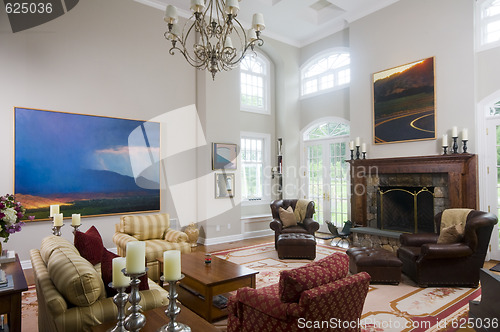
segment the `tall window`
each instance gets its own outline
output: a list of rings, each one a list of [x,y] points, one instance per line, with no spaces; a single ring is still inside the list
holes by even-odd
[[[301,95],[306,96],[328,91],[336,88],[345,86],[350,83],[350,54],[345,51],[340,52],[337,50],[328,50],[314,57],[305,64],[301,71]]]
[[[481,46],[491,44],[500,44],[500,0],[486,0],[479,3],[479,9],[478,11],[480,16],[479,19],[480,40]]]
[[[241,133],[241,148],[240,153],[241,157],[242,183],[242,202],[268,203],[270,199],[270,135],[257,133]]]
[[[270,65],[266,58],[260,54],[257,56],[250,54],[245,56],[240,65],[240,104],[241,110],[259,113],[269,114],[270,78]]]

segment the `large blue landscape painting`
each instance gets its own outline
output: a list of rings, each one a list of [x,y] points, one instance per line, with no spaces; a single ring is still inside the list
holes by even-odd
[[[156,211],[160,209],[160,172],[158,167],[160,158],[160,123],[150,122],[21,108],[15,108],[15,177],[14,181],[16,198],[26,206],[28,215],[35,215],[35,219],[48,219],[50,204],[59,204],[62,212],[68,218],[74,213],[79,213],[83,216],[103,215],[147,211]]]

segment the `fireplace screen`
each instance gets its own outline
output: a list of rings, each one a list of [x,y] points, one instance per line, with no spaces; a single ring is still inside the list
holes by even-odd
[[[434,232],[434,187],[379,187],[377,198],[377,220],[378,228],[385,230],[414,233],[421,233]]]

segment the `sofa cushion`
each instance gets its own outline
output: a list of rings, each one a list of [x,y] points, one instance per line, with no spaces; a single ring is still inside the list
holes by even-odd
[[[47,264],[51,255],[55,249],[61,248],[65,248],[72,251],[76,254],[79,255],[78,251],[72,243],[64,238],[59,236],[52,235],[46,237],[42,240],[40,254],[45,264]]]
[[[105,249],[103,245],[102,239],[97,229],[93,226],[84,233],[77,230],[74,234],[74,244],[77,249],[82,257],[86,259],[93,265],[98,264],[101,260],[101,258]]]
[[[106,249],[104,249],[101,261],[101,272],[103,281],[107,296],[108,297],[114,296],[118,291],[108,286],[112,281],[112,262],[113,258],[120,257],[120,256],[113,253]],[[148,279],[147,274],[141,277],[140,278],[141,282],[139,285],[139,290],[149,290]],[[127,293],[130,293],[130,286],[126,290]]]
[[[295,217],[294,212],[291,206],[289,206],[286,210],[281,207],[279,209],[279,213],[281,222],[283,223],[283,227],[297,226],[297,221]]]
[[[121,219],[121,232],[128,234],[132,236],[141,241],[152,239],[162,239],[165,233],[169,227],[169,214],[153,214],[151,215],[123,216]]]
[[[65,297],[67,301],[77,306],[88,306],[92,304],[104,294],[104,286],[101,277],[89,261],[67,248],[62,247],[53,250],[47,265],[49,274],[52,281],[60,293]]]
[[[349,259],[347,255],[342,253],[335,253],[317,261],[296,269],[281,271],[280,273],[279,290],[281,302],[298,302],[303,291],[317,287],[321,285],[333,282],[346,277],[348,273],[348,267]]]

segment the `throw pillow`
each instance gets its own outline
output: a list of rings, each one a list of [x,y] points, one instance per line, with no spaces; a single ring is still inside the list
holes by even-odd
[[[317,287],[346,277],[348,273],[348,269],[349,259],[347,255],[342,253],[335,253],[316,262],[314,262],[302,267],[290,270],[280,271],[279,290],[280,297],[282,302],[298,302],[303,291]]]
[[[280,219],[283,224],[284,227],[296,226],[297,224],[296,218],[294,214],[294,212],[291,206],[289,206],[286,210],[281,207],[279,209],[279,213]]]
[[[445,244],[456,243],[460,242],[463,238],[464,229],[463,229],[462,225],[458,224],[457,225],[453,225],[445,228],[441,230],[440,234],[437,241],[438,244]]]
[[[103,253],[104,248],[101,236],[95,226],[92,226],[88,231],[84,233],[79,231],[75,232],[74,237],[74,245],[78,250],[81,256],[89,261],[93,265],[98,264],[101,260]]]
[[[104,249],[101,262],[101,270],[102,278],[104,285],[106,291],[107,297],[111,297],[118,293],[117,291],[109,286],[112,281],[112,262],[113,258],[121,256],[115,254],[111,252],[106,249]],[[148,290],[149,288],[148,279],[147,274],[140,278],[139,290]],[[130,286],[126,290],[127,293],[130,293]]]

